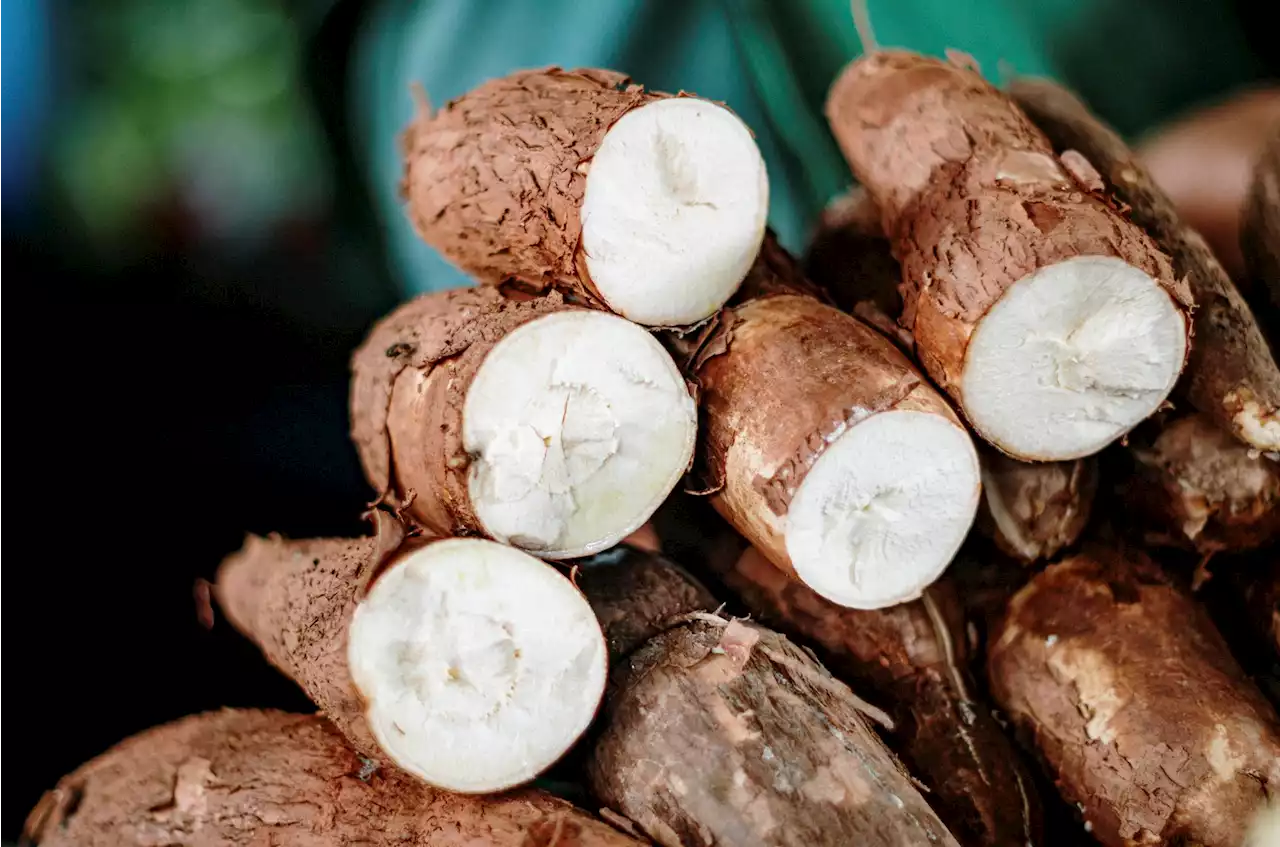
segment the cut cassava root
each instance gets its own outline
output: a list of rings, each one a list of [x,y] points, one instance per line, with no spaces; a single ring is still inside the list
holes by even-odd
[[[413,541],[400,547],[393,519],[382,517],[383,531],[373,538],[296,541],[253,537],[219,569],[215,594],[233,625],[261,647],[269,660],[297,682],[364,756],[394,765],[437,787],[462,792],[494,792],[529,781],[556,761],[586,729],[602,699],[606,673],[606,649],[600,627],[582,595],[553,568],[517,550],[480,539]]]
[[[1065,799],[1078,805],[1094,837],[1106,845],[1187,844],[1222,847],[1239,844],[1250,815],[1280,786],[1280,724],[1274,711],[1241,670],[1205,612],[1141,553],[1096,547],[1047,568],[1012,598],[1004,623],[991,639],[987,663],[993,696],[1045,762]]]
[[[1185,279],[1197,306],[1194,316],[1194,343],[1180,390],[1197,410],[1209,416],[1216,424],[1256,450],[1280,452],[1280,371],[1254,316],[1246,302],[1201,237],[1180,221],[1171,203],[1115,132],[1098,121],[1073,94],[1047,80],[1016,80],[1010,90],[1014,98],[1058,149],[1079,151],[1074,154],[1098,169],[1108,188],[1129,207],[1132,219],[1151,233],[1172,258],[1177,277]]]
[[[422,237],[465,271],[491,285],[514,278],[538,288],[559,287],[646,325],[674,326],[694,323],[711,315],[733,294],[755,257],[763,237],[768,201],[768,184],[763,160],[748,128],[724,106],[697,98],[646,92],[623,75],[604,69],[522,71],[485,83],[432,115],[421,113],[406,132],[404,190],[413,222]]]
[[[851,63],[833,86],[826,107],[831,126],[854,172],[880,208],[885,230],[903,267],[904,324],[913,335],[920,360],[934,380],[956,400],[975,431],[1005,452],[1023,460],[1063,460],[1094,454],[1156,410],[1171,390],[1186,360],[1190,295],[1152,239],[1089,190],[1077,161],[1056,159],[1046,138],[1002,95],[970,68],[900,51],[879,51]]]
[[[931,585],[918,600],[875,611],[842,609],[782,574],[751,547],[737,561],[724,568],[725,561],[709,558],[720,579],[764,623],[820,648],[823,660],[835,674],[888,711],[894,723],[887,740],[928,788],[927,799],[962,844],[1016,847],[1040,843],[1040,808],[1035,790],[1016,752],[995,721],[988,707],[976,699],[974,684],[969,673],[962,611],[952,586],[944,580]]]
[[[284,844],[293,847],[346,847],[353,844],[407,847],[550,847],[569,844],[585,847],[623,847],[640,844],[584,812],[543,792],[528,790],[491,797],[469,797],[434,790],[399,774],[369,767],[323,718],[272,712],[227,710],[194,716],[146,731],[121,743],[62,779],[28,817],[22,841],[35,847],[116,847],[123,844],[195,847],[259,847]]]
[[[1098,482],[1097,464],[1092,457],[1061,462],[1039,463],[1023,463],[987,449],[982,453],[983,507],[979,513],[978,527],[1005,553],[1027,563],[1051,559],[1060,551],[1076,542],[1088,523]]]
[[[814,847],[818,845],[955,845],[954,840],[865,722],[862,710],[875,713],[811,657],[776,633],[757,625],[698,611],[672,619],[668,612],[704,608],[710,598],[701,586],[665,561],[653,556],[642,564],[645,581],[667,600],[656,604],[641,592],[620,590],[615,582],[583,586],[612,635],[625,620],[624,634],[651,633],[628,658],[615,664],[602,730],[586,768],[591,787],[600,799],[635,822],[650,838],[664,847],[705,847],[723,843],[748,847]]]
[[[462,289],[427,295],[402,306],[377,325],[352,359],[351,430],[370,482],[388,501],[440,535],[485,535],[551,559],[584,556],[611,546],[642,525],[682,477],[693,455],[697,409],[673,360],[647,331],[615,315],[565,306],[557,295],[517,302],[492,289]]]
[[[836,604],[858,608],[876,608],[913,599],[944,570],[974,520],[980,489],[977,455],[971,440],[947,404],[892,343],[864,323],[808,296],[773,292],[726,310],[687,361],[687,369],[701,391],[700,469],[715,508],[772,561]],[[775,280],[777,292],[786,292],[785,280]],[[748,284],[767,291],[767,280]]]

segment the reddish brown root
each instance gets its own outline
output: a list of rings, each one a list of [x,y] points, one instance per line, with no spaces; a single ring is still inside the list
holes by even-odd
[[[1065,799],[1079,807],[1094,837],[1106,845],[1193,843],[1225,847],[1239,843],[1250,816],[1280,784],[1280,724],[1274,711],[1236,663],[1204,610],[1143,554],[1095,547],[1044,570],[1012,599],[1004,625],[992,637],[987,664],[993,696],[1040,755]]]
[[[66,776],[41,801],[27,819],[22,841],[41,847],[115,847],[119,845],[182,845],[186,847],[261,847],[269,844],[296,847],[344,847],[351,844],[448,847],[473,847],[480,844],[519,847],[621,847],[640,844],[575,807],[542,792],[527,790],[490,797],[463,796],[434,790],[394,772],[383,771],[348,748],[337,731],[323,718],[274,712],[225,710],[191,717],[135,735]]]

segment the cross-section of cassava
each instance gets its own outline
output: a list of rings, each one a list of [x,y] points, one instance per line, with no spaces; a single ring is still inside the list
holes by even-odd
[[[1280,538],[1280,465],[1264,457],[1221,430],[1207,416],[1191,413],[1138,433],[1128,444],[1135,471],[1123,481],[1127,502],[1147,525],[1149,540],[1194,548],[1203,553],[1250,550]]]
[[[485,535],[551,559],[587,555],[609,547],[642,525],[681,478],[692,457],[696,432],[696,405],[671,357],[646,330],[613,314],[565,306],[557,294],[516,303],[492,288],[456,290],[427,295],[402,306],[377,325],[352,359],[351,430],[368,478],[383,497],[440,535]]]
[[[220,567],[215,591],[231,623],[261,647],[269,661],[294,679],[362,754],[394,765],[435,786],[468,794],[496,791],[530,781],[557,760],[589,725],[603,696],[607,654],[601,629],[581,593],[552,567],[513,548],[478,539],[400,542],[396,523],[380,517],[381,531],[371,538],[292,541],[253,537]]]
[[[539,791],[527,790],[490,797],[471,797],[435,790],[395,772],[377,768],[348,748],[341,736],[324,718],[267,711],[223,711],[189,717],[133,736],[67,775],[45,796],[27,819],[22,842],[37,847],[119,847],[123,845],[165,845],[169,847],[347,847],[358,844],[373,847],[528,847],[559,844],[586,847],[638,847],[639,843],[565,802]]]
[[[971,68],[900,51],[880,51],[857,60],[836,80],[826,104],[829,121],[850,165],[877,205],[903,270],[904,320],[925,370],[957,401],[974,430],[1006,453],[1025,460],[1071,459],[1095,453],[1155,411],[1173,388],[1187,355],[1189,291],[1151,238],[1088,188],[1086,168],[1070,157],[1059,161],[1048,141],[1012,103]]]
[[[1143,226],[1172,257],[1175,276],[1186,281],[1196,304],[1193,323],[1194,342],[1179,392],[1220,427],[1253,448],[1265,451],[1280,451],[1280,371],[1252,311],[1202,237],[1180,220],[1170,199],[1160,190],[1118,134],[1098,121],[1073,94],[1049,81],[1026,79],[1015,82],[1011,91],[1019,104],[1063,153],[1089,171],[1095,188],[1107,188],[1129,207],[1132,220]]]
[[[1239,845],[1250,817],[1280,786],[1280,723],[1273,709],[1237,664],[1203,608],[1171,581],[1141,552],[1092,547],[1039,573],[1011,601],[1001,629],[993,633],[987,661],[992,693],[1027,741],[1034,745],[1066,800],[1077,805],[1094,837],[1106,845],[1194,844],[1212,847]]]
[[[947,404],[891,342],[861,321],[807,296],[784,293],[788,288],[776,279],[759,281],[759,289],[779,292],[758,296],[724,312],[689,359],[689,371],[700,387],[702,424],[700,469],[718,512],[774,562],[835,603],[855,608],[877,608],[913,599],[944,570],[974,520],[980,489],[978,459],[971,439]],[[776,278],[775,264],[762,262],[756,271]]]
[[[712,314],[732,295],[753,261],[763,236],[768,202],[768,184],[763,160],[748,127],[723,105],[694,97],[647,92],[620,74],[604,69],[522,71],[484,84],[433,114],[421,113],[406,132],[404,191],[412,220],[422,237],[465,271],[487,284],[516,279],[536,288],[559,287],[646,325],[673,326],[694,323]]]
[[[894,724],[885,737],[929,790],[925,796],[957,838],[964,844],[1016,847],[1040,843],[1040,808],[1037,794],[1013,746],[996,723],[988,706],[979,700],[969,672],[963,613],[953,587],[944,579],[929,587],[920,599],[881,610],[855,610],[838,607],[778,571],[752,547],[733,563],[722,557],[707,557],[724,585],[740,597],[747,609],[764,623],[820,649],[822,659],[831,671],[888,712]]]
[[[656,603],[641,590],[626,590],[630,576],[584,582],[584,588],[615,645],[639,647],[615,666],[600,736],[588,762],[588,777],[593,791],[604,803],[635,821],[645,834],[664,847],[723,844],[738,847],[819,847],[823,845],[924,845],[954,847],[955,841],[866,723],[861,710],[875,712],[805,652],[768,628],[699,611],[672,619],[668,612],[706,606],[706,591],[665,561],[653,556],[643,566],[642,583],[664,600]],[[640,632],[653,634],[643,641],[629,637]]]

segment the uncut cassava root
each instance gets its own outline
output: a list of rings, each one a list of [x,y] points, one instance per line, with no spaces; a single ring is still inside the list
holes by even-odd
[[[1011,601],[1003,627],[993,634],[987,662],[992,694],[1047,766],[1066,801],[1077,804],[1093,836],[1106,845],[1183,844],[1223,847],[1239,844],[1249,818],[1280,785],[1280,724],[1274,711],[1236,663],[1204,610],[1142,553],[1094,547],[1038,573]]]
[[[497,284],[513,279],[537,290],[555,287],[647,325],[674,326],[694,323],[711,315],[732,295],[753,261],[764,233],[769,191],[764,163],[748,128],[724,106],[697,98],[648,92],[621,74],[603,69],[522,71],[487,82],[432,115],[424,111],[409,127],[404,140],[405,172],[403,187],[412,221],[425,240],[482,283]]]
[[[778,634],[757,625],[700,612],[671,621],[614,669],[602,732],[588,763],[588,780],[597,797],[635,822],[647,836],[664,847],[707,847],[730,843],[739,847],[841,845],[956,845],[952,838],[863,719],[864,704],[811,657]],[[615,618],[626,617],[625,601],[613,603]]]
[[[269,661],[295,680],[363,756],[393,765],[437,787],[468,793],[497,791],[529,781],[560,758],[588,726],[604,693],[607,649],[598,623],[581,594],[553,568],[515,549],[478,539],[414,540],[401,546],[394,519],[380,516],[381,532],[371,538],[293,541],[253,537],[219,568],[215,593],[231,624],[260,646]]]
[[[696,429],[696,407],[675,364],[649,332],[612,314],[565,306],[558,295],[514,302],[492,288],[454,290],[427,295],[406,303],[378,324],[352,359],[351,428],[367,477],[384,500],[440,536],[484,535],[551,559],[588,555],[611,546],[642,525],[681,478],[692,458]]]
[[[701,392],[700,470],[713,505],[737,530],[774,562],[832,601],[850,607],[875,608],[912,599],[942,572],[973,521],[979,494],[977,456],[972,443],[952,411],[893,344],[867,325],[811,297],[787,293],[784,281],[775,279],[775,290],[724,311],[686,363]],[[747,284],[768,292],[770,284],[749,280]]]
[[[852,169],[878,206],[903,272],[904,324],[913,336],[920,361],[936,383],[957,401],[972,427],[988,441],[1015,458],[1040,461],[1078,458],[1097,452],[1158,409],[1183,367],[1187,349],[1189,293],[1151,238],[1090,190],[1087,163],[1055,157],[1048,141],[1009,100],[972,69],[901,51],[878,51],[853,62],[833,85],[826,106],[832,129]]]
[[[779,572],[754,549],[749,549],[735,562],[716,574],[762,622],[820,648],[823,661],[841,679],[857,686],[857,690],[887,709],[894,723],[887,740],[930,791],[925,795],[950,830],[963,844],[1017,847],[1040,843],[1040,809],[1035,790],[1016,752],[984,704],[977,700],[969,672],[962,611],[952,586],[945,579],[930,586],[918,600],[875,611],[842,609]]]
[[[394,772],[373,768],[345,744],[341,735],[323,718],[274,712],[225,710],[186,718],[131,737],[62,779],[28,817],[22,843],[40,847],[116,847],[123,844],[175,847],[346,847],[353,844],[407,847],[552,847],[556,845],[623,847],[639,843],[565,802],[539,791],[526,790],[493,797],[470,797],[437,791]]]
[[[1136,470],[1124,481],[1126,500],[1146,520],[1149,540],[1193,548],[1202,553],[1251,550],[1280,537],[1280,466],[1247,447],[1216,426],[1207,416],[1192,413],[1162,424],[1152,435],[1141,431],[1128,445]]]
[[[1129,207],[1132,219],[1147,230],[1171,257],[1177,278],[1185,279],[1196,304],[1194,316],[1194,340],[1180,392],[1197,409],[1248,446],[1268,452],[1280,451],[1280,371],[1253,313],[1202,237],[1180,221],[1169,198],[1159,189],[1120,137],[1101,122],[1070,92],[1046,80],[1025,79],[1014,82],[1010,93],[1059,150],[1074,150],[1100,172],[1106,186]]]

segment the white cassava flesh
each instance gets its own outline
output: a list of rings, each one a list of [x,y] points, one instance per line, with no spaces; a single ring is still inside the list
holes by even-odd
[[[873,415],[837,435],[808,472],[789,505],[786,524],[786,551],[799,578],[817,593],[842,606],[863,609],[881,608],[914,599],[940,575],[954,556],[974,520],[980,496],[980,474],[977,454],[967,433],[959,425],[937,414],[895,409]]]
[[[1145,272],[1114,257],[1080,256],[1041,268],[1013,285],[978,324],[967,348],[961,391],[965,413],[977,432],[1003,451],[1025,460],[1066,460],[1094,454],[1155,412],[1172,389],[1187,353],[1186,320],[1167,292]]]
[[[436,542],[406,556],[379,577],[353,615],[348,644],[350,674],[366,703],[366,719],[378,743],[401,768],[440,788],[469,794],[498,791],[529,781],[559,759],[589,725],[603,695],[606,676],[606,644],[595,615],[579,591],[554,568],[518,550],[482,539],[449,539]]]
[[[554,313],[524,324],[501,340],[486,357],[468,390],[463,411],[463,447],[475,458],[469,472],[469,494],[477,516],[490,536],[551,559],[589,555],[611,546],[641,526],[676,485],[690,463],[696,434],[696,406],[672,358],[646,330],[612,314],[581,310]]]
[[[590,164],[581,214],[585,263],[594,288],[612,310],[636,322],[653,326],[676,326],[694,323],[711,315],[732,295],[754,261],[763,240],[768,204],[768,182],[764,162],[748,127],[728,109],[704,100],[680,97],[659,100],[627,113],[607,132]]]

